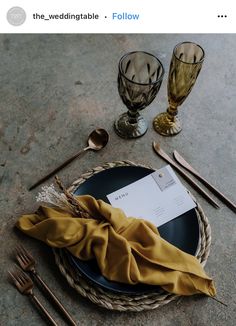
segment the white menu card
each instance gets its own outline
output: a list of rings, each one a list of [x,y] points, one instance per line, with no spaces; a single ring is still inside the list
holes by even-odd
[[[112,193],[107,195],[108,200],[112,206],[122,209],[128,217],[142,218],[151,222],[158,227],[173,219],[197,206],[191,198],[186,189],[179,180],[171,167],[168,165],[160,169]]]

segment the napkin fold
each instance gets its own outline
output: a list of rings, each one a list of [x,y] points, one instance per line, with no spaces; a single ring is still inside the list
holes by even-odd
[[[189,295],[203,293],[210,296],[214,296],[216,292],[212,279],[207,276],[198,260],[193,256],[180,250],[163,239],[154,225],[147,221],[131,217],[127,218],[122,210],[115,208],[101,200],[97,200],[90,196],[79,196],[75,198],[80,204],[93,218],[85,218],[77,217],[59,208],[40,206],[36,214],[24,215],[17,221],[16,226],[26,234],[42,241],[52,247],[67,249],[75,256],[82,260],[96,259],[103,276],[110,280],[130,284],[142,283],[161,286],[166,291],[180,295]]]

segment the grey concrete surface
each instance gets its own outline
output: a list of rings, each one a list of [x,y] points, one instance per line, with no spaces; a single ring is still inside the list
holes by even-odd
[[[98,153],[89,152],[61,172],[60,177],[67,186],[82,173],[105,162],[127,159],[159,168],[166,164],[153,152],[151,144],[154,139],[158,141],[170,155],[175,148],[180,152],[207,178],[227,195],[236,201],[236,109],[235,105],[236,93],[236,35],[203,35],[165,35],[105,35],[0,35],[0,236],[0,324],[5,326],[24,325],[44,325],[44,322],[26,297],[21,296],[7,280],[7,271],[13,263],[13,250],[17,243],[23,243],[37,258],[39,272],[69,309],[80,325],[151,325],[172,326],[235,325],[236,311],[236,215],[223,204],[219,210],[214,209],[199,195],[188,186],[201,204],[210,221],[212,232],[212,242],[210,255],[205,269],[214,279],[218,293],[218,298],[228,304],[228,308],[210,299],[197,296],[184,298],[155,310],[138,313],[122,313],[109,311],[98,307],[75,292],[68,284],[55,265],[52,253],[45,245],[14,230],[14,224],[21,214],[34,211],[38,205],[34,199],[39,189],[28,193],[27,187],[47,172],[86,144],[87,135],[96,127],[104,127],[110,132],[110,142],[104,150]],[[117,89],[117,64],[120,56],[131,50],[145,50],[156,54],[162,61],[166,72],[160,92],[154,102],[142,112],[149,124],[148,132],[142,138],[134,140],[123,140],[116,135],[113,129],[114,119],[126,110],[119,97]],[[174,138],[166,138],[159,135],[152,129],[152,121],[156,114],[165,110],[167,106],[167,74],[173,47],[177,42],[190,40],[200,43],[206,51],[206,59],[198,80],[192,92],[180,109],[180,114],[183,124],[183,131]],[[58,314],[54,313],[59,325],[64,325]]]

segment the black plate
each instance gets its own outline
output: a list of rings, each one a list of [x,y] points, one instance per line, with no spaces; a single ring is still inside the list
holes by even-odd
[[[104,170],[92,176],[76,189],[74,193],[77,195],[89,194],[97,199],[101,199],[108,203],[106,195],[142,178],[153,172],[153,170],[147,168],[135,166],[124,166]],[[199,240],[199,226],[197,216],[195,209],[193,209],[158,228],[160,235],[166,240],[180,249],[190,254],[194,255],[196,252]],[[71,263],[89,280],[106,289],[117,292],[127,294],[138,294],[153,291],[159,288],[143,284],[131,285],[110,281],[102,276],[95,260],[85,261],[80,260],[72,255],[68,253]]]

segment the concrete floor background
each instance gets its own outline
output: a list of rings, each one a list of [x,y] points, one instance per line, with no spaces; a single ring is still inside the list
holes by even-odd
[[[28,186],[85,145],[88,134],[96,127],[106,128],[110,134],[110,141],[107,147],[99,153],[89,152],[59,173],[60,177],[67,186],[82,173],[89,169],[105,162],[125,159],[159,168],[166,164],[153,151],[151,145],[153,140],[159,141],[164,149],[169,153],[176,149],[184,155],[201,173],[233,200],[236,201],[236,110],[235,106],[236,90],[236,34],[218,35],[211,34],[205,35],[169,35],[165,34],[155,35],[105,35],[0,35],[0,215],[1,221],[0,236],[0,325],[8,326],[19,325],[44,325],[44,322],[26,297],[21,296],[7,281],[7,269],[13,264],[12,252],[17,243],[22,242],[37,259],[39,272],[76,318],[80,325],[151,325],[172,326],[235,325],[236,311],[236,215],[221,203],[221,210],[214,209],[194,191],[188,186],[199,201],[209,219],[212,230],[212,243],[210,256],[205,269],[215,280],[219,298],[228,304],[227,308],[210,299],[197,296],[182,299],[155,310],[138,313],[121,313],[108,311],[100,308],[80,296],[70,288],[54,263],[50,249],[43,244],[27,237],[13,229],[14,224],[21,214],[32,211],[39,205],[34,200],[39,188],[31,192],[27,191]],[[137,140],[122,140],[113,131],[113,120],[126,110],[119,97],[117,89],[117,64],[121,55],[131,50],[144,50],[156,54],[164,65],[166,72],[160,92],[152,104],[142,112],[149,124],[149,129],[146,135]],[[206,50],[206,58],[197,82],[188,98],[179,110],[183,125],[183,131],[174,138],[166,138],[159,135],[152,129],[152,121],[156,114],[167,109],[167,92],[166,87],[169,64],[174,45],[185,40],[197,41]]]

